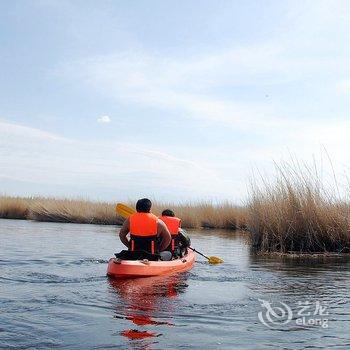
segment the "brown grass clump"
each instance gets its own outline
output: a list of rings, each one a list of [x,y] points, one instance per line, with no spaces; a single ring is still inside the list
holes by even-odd
[[[248,208],[248,228],[252,232],[253,248],[261,252],[278,252],[282,253],[293,252],[313,253],[318,252],[350,252],[350,206],[339,201],[338,196],[332,191],[326,190],[319,178],[317,172],[304,166],[291,167],[287,165],[277,169],[277,180],[272,184],[264,182],[262,186],[253,185],[252,192]]]
[[[211,228],[234,229],[245,229],[246,225],[246,214],[247,212],[245,208],[228,203],[216,205],[209,202],[205,202],[196,204],[192,203],[179,204],[175,205],[170,203],[155,203],[154,208],[154,213],[159,216],[164,209],[172,209],[175,213],[182,221],[182,226],[185,228]]]
[[[0,197],[0,218],[26,219],[38,221],[53,222],[62,222],[94,224],[122,224],[122,218],[116,216],[115,209],[115,204],[107,203],[92,202],[84,200],[68,199],[42,198],[43,197],[29,198]],[[243,229],[246,225],[246,212],[245,208],[233,205],[228,203],[219,205],[215,205],[210,203],[203,203],[195,204],[189,203],[185,204],[155,203],[152,210],[156,215],[160,215],[163,209],[170,208],[175,211],[176,215],[182,219],[182,226],[185,228],[210,228]],[[130,207],[134,207],[135,203],[129,203]]]
[[[31,200],[18,197],[14,197],[2,196],[4,197],[0,197],[0,218],[15,219],[26,219],[26,218],[28,211],[28,202]]]
[[[118,218],[115,213],[115,205],[107,203],[91,202],[83,200],[51,199],[36,198],[30,205],[28,219],[39,221],[54,222],[87,223],[85,224],[104,224],[104,225],[121,223],[121,218]]]
[[[274,182],[268,182],[263,179],[262,185],[253,184],[247,206],[236,206],[230,203],[214,204],[209,202],[176,204],[160,202],[155,202],[152,211],[159,216],[164,209],[172,209],[178,217],[182,219],[182,227],[187,228],[215,228],[249,230],[252,238],[251,243],[255,251],[281,254],[318,253],[350,253],[350,203],[340,200],[335,182],[334,190],[327,189],[321,180],[317,169],[295,164],[276,167],[277,175]],[[0,200],[0,218],[27,219],[42,221],[64,222],[98,224],[122,224],[122,218],[116,216],[115,209],[115,204],[92,202],[84,200],[72,200],[48,198],[23,198],[2,196]],[[133,208],[136,203],[129,203]]]
[[[0,198],[0,218],[11,219],[26,219],[38,221],[53,222],[87,223],[90,224],[118,224],[122,223],[122,218],[116,216],[114,204],[107,203],[93,202],[82,200],[46,198],[39,197],[31,198],[12,197],[4,196]]]
[[[193,204],[189,203],[185,203],[180,205],[176,205],[169,203],[154,202],[152,211],[155,215],[160,216],[162,211],[165,209],[170,209],[174,211],[177,217],[181,218],[182,222],[182,227],[187,228],[197,228],[201,227],[201,222],[200,218],[196,212],[195,214],[195,208]]]

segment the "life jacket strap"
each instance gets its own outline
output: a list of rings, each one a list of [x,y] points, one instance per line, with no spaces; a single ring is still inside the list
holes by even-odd
[[[132,235],[131,233],[130,238],[131,244],[130,249],[131,251],[142,250],[149,252],[151,254],[156,254],[158,253],[157,240],[157,235],[151,236],[142,236]]]

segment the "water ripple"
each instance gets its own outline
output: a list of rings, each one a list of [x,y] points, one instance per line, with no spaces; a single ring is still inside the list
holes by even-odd
[[[155,350],[167,348],[172,349],[256,349],[324,349],[349,347],[350,303],[349,289],[350,265],[345,259],[333,259],[318,261],[284,261],[278,258],[263,259],[252,256],[240,236],[230,233],[200,232],[192,231],[191,236],[194,246],[204,252],[212,252],[224,259],[224,265],[209,265],[204,259],[196,262],[195,267],[188,273],[155,279],[140,279],[125,281],[116,281],[106,278],[106,267],[109,257],[122,248],[115,236],[115,228],[86,225],[54,224],[23,222],[19,224],[13,220],[0,220],[0,239],[2,243],[0,265],[0,348],[9,349],[126,349]],[[297,301],[328,302],[329,329],[296,325]],[[258,299],[272,302],[286,302],[294,314],[289,324],[270,329],[259,321],[258,312],[264,312]]]

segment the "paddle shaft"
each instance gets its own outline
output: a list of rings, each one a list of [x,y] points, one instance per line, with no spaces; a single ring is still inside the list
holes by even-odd
[[[209,260],[211,259],[195,249],[191,247],[188,248],[200,255],[204,257]]]

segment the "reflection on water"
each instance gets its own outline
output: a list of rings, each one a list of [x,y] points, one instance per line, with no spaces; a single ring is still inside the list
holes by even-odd
[[[191,271],[180,275],[130,280],[112,280],[105,277],[108,258],[122,248],[115,234],[115,228],[106,226],[42,223],[6,220],[0,220],[0,349],[46,349],[50,348],[85,349],[233,349],[259,349],[350,348],[350,308],[349,304],[350,258],[341,256],[324,258],[296,259],[252,255],[247,245],[247,233],[205,230],[191,232],[193,246],[204,253],[221,257],[225,262],[221,265],[210,265],[200,257]],[[302,305],[307,305],[311,311],[320,313],[327,304],[327,327],[299,323]],[[285,323],[273,324],[283,313],[289,317]]]
[[[111,296],[115,298],[115,317],[118,319],[123,318],[129,321],[132,328],[123,329],[119,334],[133,341],[138,340],[138,348],[149,348],[152,342],[148,341],[145,342],[140,340],[161,336],[162,334],[156,331],[150,330],[148,326],[166,326],[171,327],[175,325],[171,321],[171,316],[168,316],[169,320],[160,320],[159,315],[165,311],[170,315],[175,312],[173,299],[177,297],[179,293],[183,293],[187,286],[186,280],[188,274],[181,275],[161,276],[146,278],[142,278],[127,280],[119,280],[109,279],[110,289]]]

